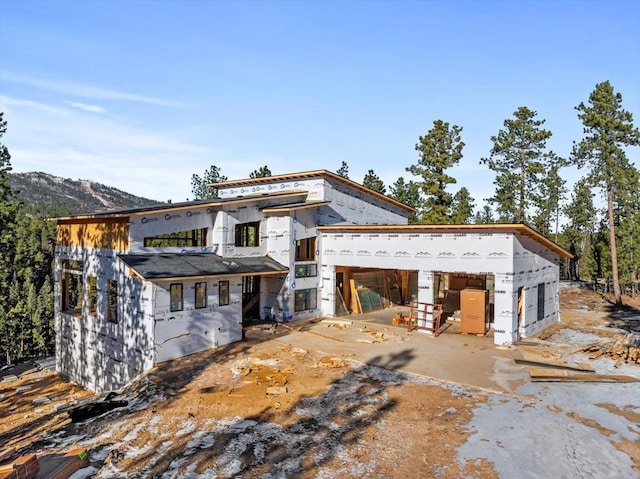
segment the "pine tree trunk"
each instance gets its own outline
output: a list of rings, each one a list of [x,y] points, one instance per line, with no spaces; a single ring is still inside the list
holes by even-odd
[[[607,192],[608,212],[609,227],[612,271],[612,275],[615,305],[622,305],[621,289],[620,291],[618,268],[617,255],[613,207],[613,191],[609,188]]]

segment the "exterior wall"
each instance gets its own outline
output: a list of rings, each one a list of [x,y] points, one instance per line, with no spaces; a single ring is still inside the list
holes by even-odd
[[[160,252],[203,252],[212,251],[212,233],[207,236],[208,243],[206,247],[190,249],[172,247],[154,248],[144,247],[144,238],[156,236],[161,234],[205,228],[211,230],[215,220],[216,212],[210,208],[202,206],[173,213],[164,212],[158,213],[151,212],[131,216],[129,222],[130,245],[129,252],[133,254]]]
[[[155,361],[160,362],[184,356],[213,347],[217,347],[242,340],[242,282],[236,277],[182,281],[162,281],[155,284],[147,283],[153,290],[153,309]],[[170,285],[174,283],[181,283],[183,287],[183,311],[170,311]],[[195,309],[195,282],[207,282],[207,308]],[[219,281],[229,280],[229,305],[219,306]]]
[[[56,250],[55,289],[56,370],[71,380],[98,392],[120,388],[134,377],[153,366],[154,354],[152,341],[153,327],[151,319],[151,290],[137,278],[129,276],[117,258],[118,251],[102,249],[57,246]],[[85,286],[82,311],[75,315],[61,311],[61,262],[65,259],[83,261],[82,282]],[[107,287],[109,279],[116,280],[118,284],[118,319],[116,323],[107,321]],[[88,279],[91,275],[96,277],[97,307],[95,312],[89,311]]]
[[[514,341],[512,292],[513,280],[514,235],[510,233],[474,233],[381,233],[365,234],[361,233],[323,234],[321,243],[323,278],[327,277],[326,271],[337,266],[366,267],[413,270],[418,272],[418,300],[424,302],[433,302],[433,272],[463,272],[475,274],[495,275],[496,283],[494,327],[496,344],[506,344]],[[321,293],[323,314],[333,314],[335,285],[331,282],[325,282]],[[332,289],[326,292],[327,287]]]
[[[320,177],[299,180],[283,181],[275,181],[270,184],[264,184],[252,186],[219,189],[218,194],[220,198],[230,198],[253,194],[304,190],[308,191],[307,200],[331,201],[330,205],[319,208],[318,224],[326,225],[347,224],[379,225],[386,224],[407,224],[408,212],[383,200],[358,189],[342,183],[318,176]]]
[[[524,315],[523,320],[519,327],[519,335],[524,338],[531,336],[559,321],[559,262],[558,257],[540,244],[525,236],[517,235],[514,239],[514,296],[517,311],[517,299],[518,289],[522,286],[524,293]],[[539,287],[544,287],[544,297],[543,310],[539,312],[538,305]]]
[[[128,225],[128,218],[110,218],[108,219],[97,219],[75,220],[73,223],[61,221],[57,226],[56,233],[56,245],[64,247],[86,247],[125,250],[128,249],[129,230]]]

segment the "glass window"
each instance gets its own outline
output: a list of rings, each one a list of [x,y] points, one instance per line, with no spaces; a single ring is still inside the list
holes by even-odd
[[[312,261],[316,259],[316,236],[308,238],[296,240],[295,259],[297,261]]]
[[[220,306],[229,305],[229,283],[228,279],[223,281],[219,281],[219,304]]]
[[[302,277],[313,277],[317,276],[317,264],[313,263],[309,264],[295,264],[295,277],[299,278]]]
[[[537,320],[541,320],[543,319],[545,314],[544,310],[545,300],[545,283],[542,283],[538,284],[538,303]]]
[[[248,223],[240,224],[236,225],[235,230],[235,246],[242,247],[254,247],[259,246],[259,222]]]
[[[94,276],[88,276],[88,299],[89,313],[95,313],[97,309],[97,278]]]
[[[182,283],[175,283],[170,285],[170,312],[180,311],[184,310],[183,309],[183,287]]]
[[[195,308],[198,309],[207,308],[207,282],[195,282]]]
[[[113,280],[108,280],[108,311],[107,318],[109,322],[118,323],[118,285],[117,281]]]
[[[198,229],[162,234],[151,237],[144,237],[144,247],[202,247],[207,246],[207,228]]]
[[[295,312],[315,309],[317,306],[317,288],[306,289],[296,290],[295,295]]]

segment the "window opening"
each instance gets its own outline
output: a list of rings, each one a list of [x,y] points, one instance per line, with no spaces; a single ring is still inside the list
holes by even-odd
[[[248,223],[240,224],[236,225],[235,230],[235,246],[240,247],[254,247],[259,246],[259,222]]]
[[[296,290],[295,295],[295,303],[294,308],[295,312],[315,309],[317,306],[317,288],[312,288],[308,289],[304,289]]]
[[[156,236],[144,238],[144,247],[202,247],[207,246],[207,228],[203,228],[199,229],[189,230],[184,231],[162,234]]]
[[[182,283],[175,283],[170,285],[170,312],[183,311],[183,287]]]
[[[108,282],[108,313],[107,318],[109,322],[118,323],[118,285],[117,281],[109,279]]]
[[[316,260],[316,242],[317,238],[316,236],[308,238],[300,239],[296,241],[295,256],[295,261],[312,261]]]
[[[207,282],[195,282],[195,308],[198,309],[207,308]]]
[[[228,279],[223,281],[219,281],[219,305],[222,306],[229,305],[229,283]]]

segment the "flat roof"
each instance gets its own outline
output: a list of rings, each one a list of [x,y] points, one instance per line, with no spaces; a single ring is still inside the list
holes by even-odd
[[[248,178],[215,183],[208,185],[219,189],[246,186],[260,184],[266,184],[274,182],[289,181],[300,179],[310,179],[316,177],[326,177],[344,184],[361,191],[409,212],[415,212],[415,209],[376,191],[370,189],[358,183],[327,170],[314,170],[312,171],[285,174],[256,178]]]
[[[231,204],[236,204],[260,200],[267,200],[273,198],[300,197],[309,193],[305,190],[290,190],[283,192],[259,193],[230,198],[215,198],[176,203],[165,203],[152,206],[113,210],[100,211],[93,213],[56,217],[51,219],[68,222],[78,220],[113,218],[125,218],[135,214],[150,213],[174,212],[180,210],[184,210],[201,206],[207,206],[218,207]]]
[[[471,231],[484,232],[509,231],[521,234],[529,237],[548,248],[563,258],[573,258],[573,255],[540,233],[525,224],[474,224],[452,225],[435,225],[413,224],[411,225],[348,225],[326,226],[318,226],[317,229],[324,233],[394,233],[431,233],[440,231],[444,232],[459,231]]]
[[[268,256],[252,257],[222,257],[214,253],[157,253],[153,254],[121,254],[117,256],[140,277],[147,280],[176,280],[203,277],[253,275],[263,275],[289,273],[289,268],[281,264]]]

